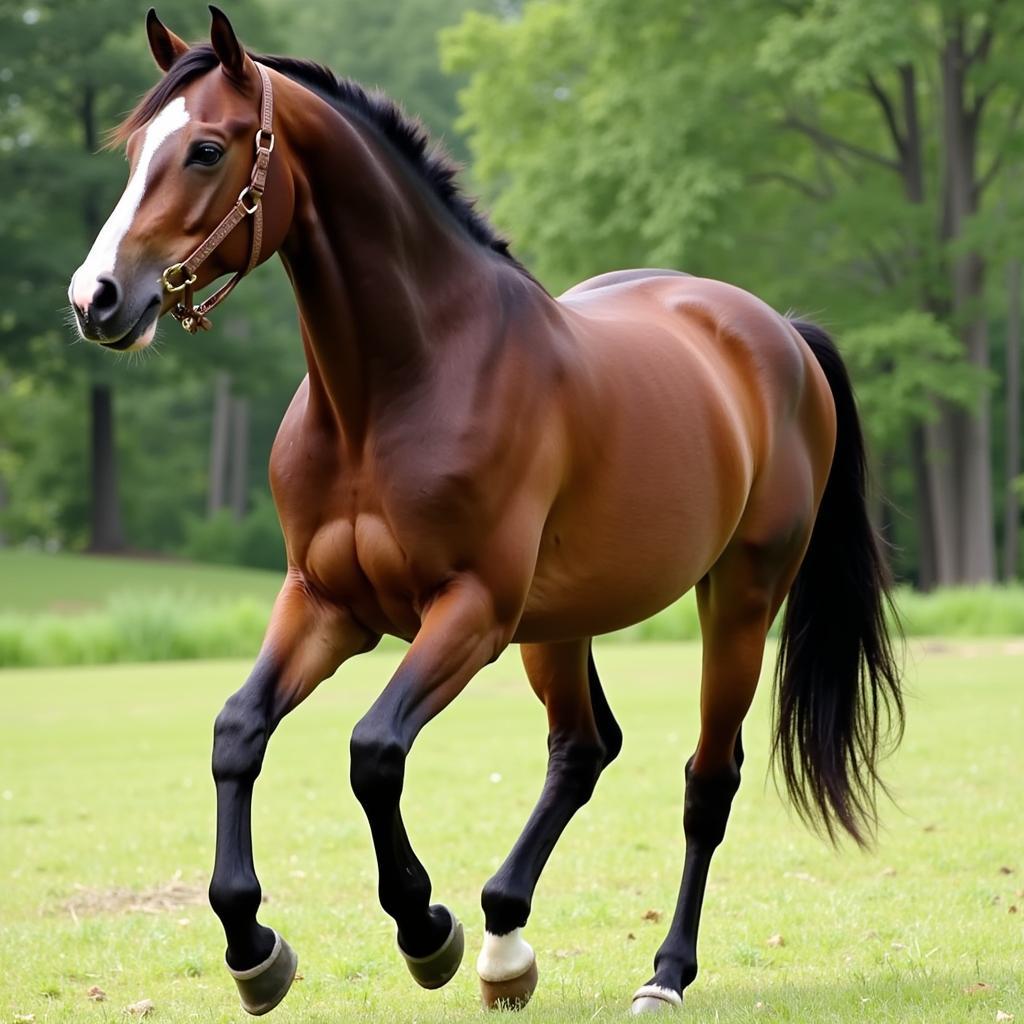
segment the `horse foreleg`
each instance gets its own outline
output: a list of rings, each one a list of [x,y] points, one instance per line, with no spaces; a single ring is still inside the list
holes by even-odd
[[[406,758],[420,729],[458,694],[478,670],[500,653],[510,631],[498,629],[489,593],[475,581],[464,577],[449,585],[430,606],[423,619],[421,628],[397,671],[365,716],[357,723],[351,738],[351,785],[367,816],[377,857],[380,906],[396,921],[398,944],[416,981],[426,988],[439,988],[453,977],[461,961],[463,949],[462,926],[444,905],[430,905],[431,882],[408,840],[399,805],[403,786]]]
[[[522,833],[502,867],[485,886],[482,895],[486,932],[477,966],[484,1006],[522,1007],[530,999],[537,982],[537,969],[533,951],[520,934],[530,914],[533,893],[553,848],[574,814],[589,800],[601,771],[619,754],[622,735],[605,700],[590,651],[590,640],[584,639],[560,644],[523,645],[522,655],[532,687],[546,706],[549,724],[547,775],[539,800]]]
[[[229,698],[215,722],[212,766],[217,798],[217,835],[215,865],[209,889],[210,903],[223,924],[227,942],[226,963],[238,986],[243,1008],[254,1015],[268,1012],[284,997],[293,979],[297,963],[294,952],[275,931],[257,923],[257,913],[263,896],[253,863],[251,827],[251,801],[254,782],[259,774],[269,738],[282,718],[350,656],[373,646],[376,641],[340,609],[322,605],[299,585],[288,582],[277,599],[261,652],[252,672],[244,686]]]

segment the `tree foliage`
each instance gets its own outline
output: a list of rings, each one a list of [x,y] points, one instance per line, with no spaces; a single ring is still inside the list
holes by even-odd
[[[1024,220],[1023,193],[1009,183],[1007,168],[1018,167],[1022,147],[1016,130],[1024,105],[1024,74],[1016,55],[1024,10],[1002,0],[922,0],[896,5],[880,0],[728,0],[711,5],[690,0],[533,0],[508,16],[472,14],[442,36],[446,67],[471,77],[460,98],[475,167],[499,218],[544,280],[556,288],[615,266],[663,265],[733,281],[836,330],[854,368],[881,461],[901,455],[913,464],[918,494],[899,495],[913,509],[920,559],[903,567],[926,583],[991,578],[994,570],[992,475],[990,328],[1002,332],[1003,296],[987,285],[986,269],[1007,259]]]

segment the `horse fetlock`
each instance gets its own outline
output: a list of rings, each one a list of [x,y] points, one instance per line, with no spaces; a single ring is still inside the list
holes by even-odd
[[[484,911],[487,930],[488,934],[504,935],[525,926],[531,912],[532,894],[528,891],[517,889],[512,880],[499,873],[486,883],[481,894],[481,904]]]
[[[255,917],[262,900],[262,891],[257,878],[227,877],[215,876],[209,887],[208,894],[211,907],[221,919],[237,919],[241,917]]]

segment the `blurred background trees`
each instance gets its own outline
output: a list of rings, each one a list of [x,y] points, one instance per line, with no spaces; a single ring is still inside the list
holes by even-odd
[[[252,49],[310,56],[397,97],[469,164],[469,175],[520,255],[553,291],[616,266],[661,265],[728,279],[832,329],[855,375],[885,502],[877,506],[901,575],[923,586],[1016,577],[1020,571],[1020,241],[1024,210],[1021,180],[1024,68],[1015,57],[1024,29],[1024,9],[1008,0],[720,0],[395,0],[391,3],[239,0],[228,11]],[[167,325],[156,357],[127,362],[76,344],[62,321],[68,280],[124,185],[122,155],[97,152],[105,132],[155,77],[142,28],[146,2],[0,0],[0,183],[3,187],[0,335],[0,543],[153,552],[264,565],[281,564],[281,545],[266,485],[266,459],[277,423],[303,371],[292,299],[276,261],[243,286],[246,302],[226,305],[213,334],[191,338]],[[160,13],[185,38],[204,37],[206,6],[178,3]]]

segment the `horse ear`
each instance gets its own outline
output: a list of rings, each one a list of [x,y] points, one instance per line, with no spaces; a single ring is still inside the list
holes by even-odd
[[[211,4],[209,8],[212,16],[211,33],[211,42],[214,50],[228,76],[238,82],[243,82],[246,78],[246,64],[247,56],[235,33],[227,16],[218,8]]]
[[[161,22],[154,9],[150,8],[147,15],[146,26],[149,43],[152,54],[158,66],[166,73],[176,61],[180,57],[189,49],[188,44],[170,30]]]

